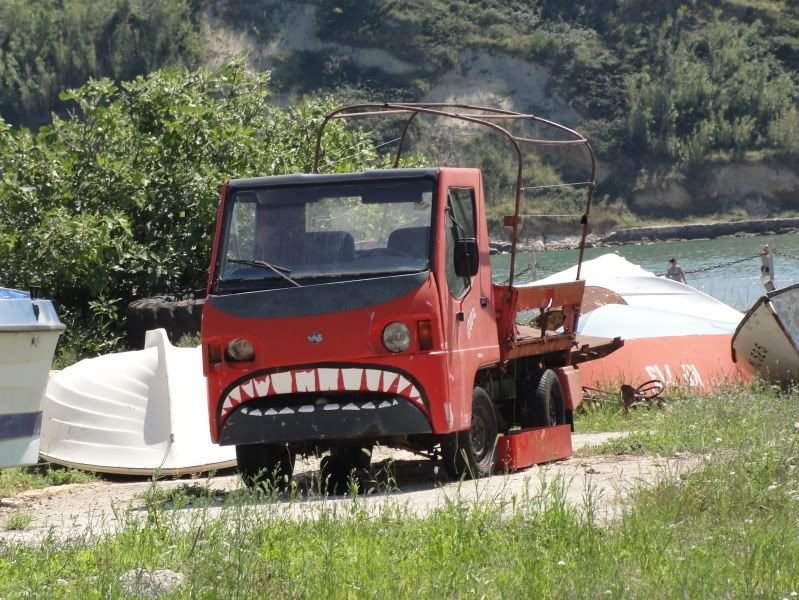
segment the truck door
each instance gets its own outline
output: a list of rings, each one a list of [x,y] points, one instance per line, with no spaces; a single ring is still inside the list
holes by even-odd
[[[437,243],[436,274],[441,295],[442,309],[442,322],[446,344],[449,379],[449,403],[444,405],[445,417],[452,430],[463,430],[470,426],[472,393],[476,371],[483,365],[495,363],[498,359],[498,342],[495,316],[491,299],[491,269],[480,172],[475,169],[442,169],[439,179],[438,239],[444,243]],[[456,243],[459,238],[477,238],[479,262],[477,274],[470,276],[457,275],[455,265]]]

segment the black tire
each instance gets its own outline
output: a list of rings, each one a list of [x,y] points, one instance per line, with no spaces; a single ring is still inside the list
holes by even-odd
[[[128,344],[133,348],[143,348],[147,331],[160,328],[165,329],[170,340],[174,344],[182,337],[186,335],[198,335],[200,331],[201,317],[205,299],[195,299],[177,300],[173,297],[165,296],[135,300],[128,305],[126,313],[126,324]]]
[[[331,451],[331,455],[323,457],[320,463],[320,476],[322,484],[322,489],[331,495],[340,495],[348,492],[352,481],[356,481],[361,489],[366,489],[368,481],[370,480],[371,446],[367,447],[357,447],[337,448]]]
[[[548,369],[543,374],[537,384],[534,397],[528,399],[533,401],[530,412],[531,420],[531,426],[538,427],[566,424],[566,418],[562,387],[554,370]]]
[[[468,430],[447,435],[441,444],[441,452],[446,472],[453,479],[465,479],[480,478],[490,476],[493,472],[495,464],[495,452],[498,433],[498,427],[497,416],[494,404],[485,390],[476,386],[473,391],[471,428]]]
[[[288,487],[292,478],[295,461],[295,452],[289,447],[280,445],[260,444],[236,445],[236,452],[239,473],[248,488],[266,491],[274,490],[285,491]]]

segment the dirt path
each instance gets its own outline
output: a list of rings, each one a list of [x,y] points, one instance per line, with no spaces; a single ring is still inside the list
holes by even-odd
[[[396,485],[391,493],[375,493],[361,498],[367,508],[376,510],[387,502],[399,504],[418,514],[424,514],[454,498],[473,500],[490,498],[508,500],[534,495],[558,477],[565,483],[565,499],[576,506],[581,506],[589,489],[597,500],[598,515],[609,520],[619,513],[626,495],[639,484],[655,482],[661,475],[682,473],[697,465],[697,459],[685,457],[667,459],[649,456],[602,456],[580,457],[507,475],[499,475],[474,482],[449,482],[437,472],[432,462],[401,451],[378,449],[373,458],[373,464],[386,465],[393,461],[393,477]],[[26,513],[32,517],[31,523],[22,531],[0,531],[0,541],[35,543],[51,533],[61,539],[96,535],[116,531],[125,518],[146,516],[146,495],[154,490],[149,480],[101,481],[92,483],[60,486],[25,492],[0,503],[0,526],[14,513]],[[170,490],[194,485],[206,486],[215,491],[211,514],[214,518],[224,511],[224,498],[241,487],[240,481],[234,473],[210,478],[159,481],[156,485],[158,498],[167,498]],[[321,509],[345,508],[351,500],[345,497],[334,497],[323,500],[275,501],[253,506],[247,510],[281,511],[288,516],[313,516]],[[318,470],[318,460],[302,460],[296,465],[295,476],[301,489],[310,488],[313,473]],[[624,434],[578,434],[573,437],[575,449],[602,442]],[[180,510],[187,516],[195,509],[189,507]],[[164,501],[162,506],[169,511],[169,504]]]

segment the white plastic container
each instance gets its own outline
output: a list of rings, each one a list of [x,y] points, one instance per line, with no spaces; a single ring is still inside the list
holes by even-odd
[[[42,402],[57,341],[65,327],[60,321],[50,300],[31,299],[29,293],[0,287],[0,467],[6,467],[35,464],[38,460],[42,414]]]

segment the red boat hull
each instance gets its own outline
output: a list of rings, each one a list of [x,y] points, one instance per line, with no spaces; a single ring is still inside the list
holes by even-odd
[[[696,335],[625,340],[623,347],[605,357],[579,364],[583,385],[592,388],[618,388],[622,383],[635,387],[647,381],[658,380],[668,385],[683,385],[711,392],[720,385],[748,380],[749,376],[733,362],[731,354],[731,334],[714,335]]]

